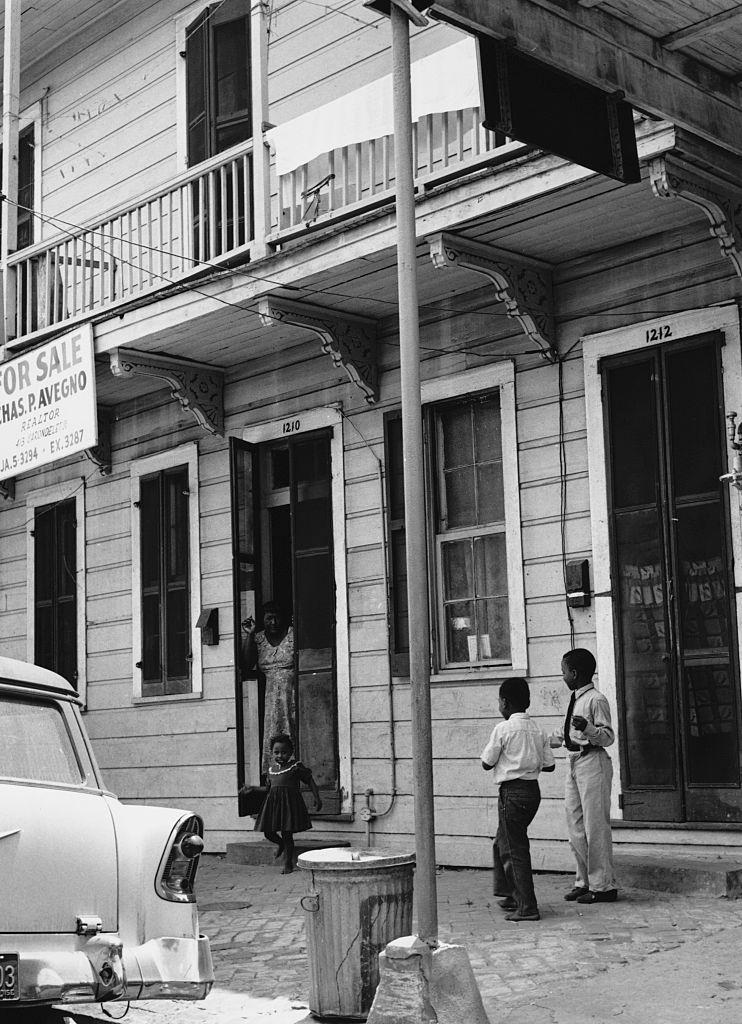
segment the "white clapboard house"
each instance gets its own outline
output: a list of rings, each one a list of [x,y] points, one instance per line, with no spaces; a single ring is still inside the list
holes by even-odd
[[[76,683],[104,777],[124,801],[177,804],[204,815],[210,851],[251,838],[252,819],[237,817],[237,785],[259,783],[262,683],[239,667],[241,624],[275,599],[293,614],[300,757],[314,769],[325,804],[313,827],[323,838],[408,848],[414,831],[401,433],[390,30],[388,18],[355,0],[156,0],[4,0],[2,261],[5,337],[0,373],[0,641],[2,653],[51,667]],[[742,694],[740,688],[742,525],[727,433],[727,417],[742,410],[739,304],[742,272],[742,19],[735,4],[693,2],[436,0],[411,38],[422,395],[437,855],[442,864],[487,865],[496,821],[496,797],[478,756],[496,719],[499,679],[522,674],[531,682],[532,712],[548,730],[560,725],[568,703],[559,660],[572,645],[591,648],[616,721],[614,835],[626,847],[742,848]],[[628,184],[484,123],[478,68],[479,39],[580,78],[631,107],[640,170]],[[561,767],[543,780],[544,802],[532,827],[537,865],[567,866]]]

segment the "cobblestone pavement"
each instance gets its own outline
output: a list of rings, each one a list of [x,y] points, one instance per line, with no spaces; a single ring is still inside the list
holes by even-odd
[[[536,887],[542,918],[539,923],[509,924],[491,893],[491,875],[484,870],[441,870],[438,877],[439,930],[441,940],[465,945],[492,1024],[511,1019],[525,1020],[523,1008],[545,999],[565,981],[565,964],[571,984],[584,985],[607,970],[647,963],[654,954],[667,954],[668,971],[674,960],[673,951],[688,945],[695,964],[700,956],[694,944],[717,939],[728,950],[733,943],[742,955],[742,900],[622,890],[617,903],[582,906],[563,902],[563,894],[571,885],[571,876],[537,874]],[[283,877],[275,867],[233,865],[216,856],[206,856],[199,869],[198,894],[202,930],[211,940],[217,982],[211,995],[201,1004],[147,1003],[133,1004],[127,1019],[131,1024],[195,1024],[270,1021],[274,1024],[291,1024],[308,1019],[308,975],[303,915],[298,901],[307,889],[307,875],[301,871]],[[100,1012],[86,1007],[85,1013],[101,1019]],[[544,1015],[536,1013],[532,1021],[544,1024]],[[635,1018],[625,1015],[623,1024]]]

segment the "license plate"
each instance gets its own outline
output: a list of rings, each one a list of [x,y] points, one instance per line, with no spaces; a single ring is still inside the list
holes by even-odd
[[[7,1001],[19,1001],[18,954],[12,953],[0,953],[0,1002]]]

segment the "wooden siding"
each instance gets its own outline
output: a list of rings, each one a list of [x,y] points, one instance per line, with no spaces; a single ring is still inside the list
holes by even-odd
[[[0,621],[5,653],[25,656],[25,490],[85,476],[88,579],[88,726],[108,783],[125,800],[175,804],[204,814],[210,850],[243,836],[252,823],[236,818],[231,599],[231,548],[227,443],[200,434],[187,414],[163,392],[119,406],[113,430],[113,472],[106,479],[80,458],[18,481],[17,500],[0,507],[0,530],[5,556],[0,567]],[[239,434],[247,424],[291,415],[313,406],[342,401],[351,424],[344,430],[354,807],[359,811],[370,788],[372,806],[382,815],[371,824],[374,839],[399,847],[411,845],[412,783],[409,689],[405,680],[390,681],[387,651],[386,570],[378,459],[383,458],[382,412],[398,403],[398,353],[392,331],[383,340],[381,403],[371,409],[314,343],[263,355],[232,374],[226,392],[227,433]],[[134,707],[131,676],[131,542],[129,524],[129,468],[132,460],[196,438],[199,448],[203,604],[220,608],[221,641],[218,647],[204,649],[203,699]],[[562,593],[556,368],[528,355],[517,362],[516,391],[529,665],[533,714],[547,730],[561,723],[567,697],[558,663],[569,642],[569,626]],[[591,329],[642,319],[649,311],[732,297],[734,286],[722,261],[708,261],[709,249],[691,233],[680,251],[658,245],[638,244],[635,255],[622,251],[619,275],[609,253],[561,267],[556,300],[560,311],[579,310],[580,316],[561,322],[562,346],[570,347],[588,323]],[[496,719],[497,682],[486,674],[462,673],[450,680],[434,678],[432,693],[438,856],[447,863],[488,864],[496,817],[491,778],[480,770],[477,757]],[[567,541],[569,557],[591,557],[582,363],[578,344],[564,366],[564,409],[567,467]],[[480,344],[508,345],[514,329],[509,320],[468,314],[430,317],[422,329],[423,377],[450,375],[482,361],[471,356]],[[543,803],[531,832],[553,863],[564,837],[561,793],[563,771],[543,778]],[[574,611],[577,644],[594,646],[592,609]],[[358,821],[341,826],[317,822],[316,829],[365,841],[365,827]],[[708,843],[708,834],[668,832],[668,842]],[[694,283],[682,294],[672,269],[681,264]],[[396,752],[396,797],[391,800],[391,728]],[[642,841],[632,830],[620,830],[615,840]],[[430,353],[444,333],[448,354]]]

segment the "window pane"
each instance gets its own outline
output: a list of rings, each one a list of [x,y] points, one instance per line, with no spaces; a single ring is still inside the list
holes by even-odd
[[[472,424],[470,407],[468,403],[448,407],[441,410],[439,417],[439,428],[442,442],[443,462],[445,469],[460,466],[471,466],[474,460],[473,455]]]
[[[507,597],[477,601],[476,607],[477,617],[479,660],[491,659],[506,660],[510,659],[510,644],[509,611]]]
[[[492,534],[487,536],[474,538],[474,554],[476,574],[476,597],[484,597],[507,596],[507,561],[506,540],[504,534]]]
[[[247,24],[245,18],[217,26],[214,30],[215,73],[216,83],[216,112],[219,117],[231,115],[249,108],[249,97]]]
[[[76,533],[75,508],[74,503],[70,502],[58,507],[59,517],[59,530],[60,558],[58,588],[60,597],[65,596],[74,597],[77,583],[76,576]]]
[[[404,493],[402,424],[401,417],[389,417],[387,421],[387,473],[389,496],[389,510],[392,520],[404,518]]]
[[[477,520],[480,525],[496,522],[505,522],[502,463],[495,462],[477,466],[477,478],[478,492],[477,496],[478,512]]]
[[[79,785],[84,781],[70,738],[60,711],[54,706],[21,701],[10,698],[0,698],[0,777],[62,784]]]
[[[445,477],[445,486],[446,516],[443,527],[445,530],[477,525],[474,466],[464,468],[446,472]]]
[[[406,540],[404,530],[394,530],[391,537],[392,551],[392,577],[394,586],[393,621],[395,648],[395,655],[409,651],[409,622],[406,559]]]
[[[470,601],[448,604],[445,609],[446,653],[446,660],[450,663],[464,663],[477,661],[477,640],[475,631],[474,604]]]
[[[495,394],[474,404],[475,455],[476,461],[480,463],[494,460],[501,461],[502,453],[500,407],[499,395]]]
[[[706,346],[681,351],[669,356],[667,361],[670,399],[670,420],[673,481],[676,496],[687,496],[708,492],[716,493],[719,489],[719,477],[722,472],[718,401],[717,351],[715,346]]]
[[[658,443],[653,379],[654,361],[650,358],[640,363],[612,368],[605,376],[610,414],[614,504],[616,508],[625,508],[654,502],[656,483],[658,478],[657,451]]]
[[[688,719],[687,726],[689,783],[699,785],[739,785],[739,758],[737,738],[737,718],[731,670],[727,664],[687,666],[685,671],[688,705]]]
[[[270,486],[274,489],[282,489],[288,487],[290,482],[289,471],[289,452],[287,447],[270,450]]]
[[[448,601],[472,597],[474,593],[472,565],[472,542],[468,539],[463,541],[442,544],[441,553],[443,560],[444,600]]]
[[[678,550],[681,577],[680,609],[685,651],[713,648],[728,648],[730,640],[729,605],[721,520],[723,514],[718,501],[694,507],[676,507]]]

